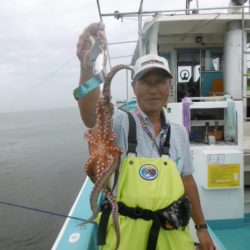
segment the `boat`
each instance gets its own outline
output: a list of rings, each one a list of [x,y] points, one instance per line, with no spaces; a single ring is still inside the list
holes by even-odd
[[[186,0],[186,8],[178,10],[141,11],[142,1],[138,12],[130,13],[117,12],[103,15],[119,18],[130,16],[138,17],[140,34],[131,64],[140,56],[151,53],[158,54],[164,57],[168,60],[173,76],[169,100],[165,111],[169,120],[186,125],[189,134],[195,172],[194,177],[197,184],[204,214],[209,227],[209,231],[218,250],[249,250],[250,229],[250,72],[248,62],[250,51],[249,45],[250,35],[250,7],[246,5],[246,1],[232,0],[229,6],[210,8],[199,8],[198,0],[196,8],[190,8],[190,0]],[[56,250],[69,249],[97,249],[96,242],[97,224],[87,224],[83,229],[79,229],[79,221],[68,217],[52,249]],[[70,217],[88,218],[90,214],[89,201],[89,194],[94,184],[87,178],[69,214]],[[142,25],[142,17],[151,15]],[[196,242],[195,232],[191,232]]]
[[[93,223],[86,224],[85,226],[81,227],[80,224],[85,220],[91,216],[91,211],[90,207],[89,202],[90,193],[93,187],[93,184],[88,177],[87,177],[75,201],[61,230],[55,242],[52,247],[52,250],[71,250],[75,249],[98,250],[97,241],[97,224]]]
[[[127,103],[127,100],[116,100],[115,105],[115,106],[119,107],[119,106],[124,104]]]
[[[132,99],[127,102],[123,103],[119,105],[117,105],[117,108],[121,110],[128,111],[130,111],[136,109],[137,105],[137,101],[136,99]]]

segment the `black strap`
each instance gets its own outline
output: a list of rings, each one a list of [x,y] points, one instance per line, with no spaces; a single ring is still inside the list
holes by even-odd
[[[135,120],[133,116],[130,112],[126,112],[128,115],[129,120],[129,124],[128,143],[128,149],[127,154],[130,153],[132,153],[136,154],[137,138],[136,128],[136,124]],[[169,154],[170,148],[170,142],[171,128],[170,124],[167,124],[168,128],[168,131],[166,139],[163,146],[160,150],[160,154],[162,155],[166,155],[170,156],[170,152]],[[165,118],[163,113],[161,113],[161,117],[162,125],[162,127],[164,122],[165,124]]]
[[[98,228],[98,234],[97,239],[98,245],[105,245],[106,241],[106,237],[108,221],[110,216],[111,210],[112,210],[111,207],[110,203],[108,201],[104,201],[104,203],[102,205],[102,212]]]
[[[179,200],[174,202],[167,207],[156,211],[145,209],[138,207],[127,207],[123,202],[118,202],[119,214],[133,219],[153,220],[150,230],[147,243],[147,250],[155,250],[157,245],[158,238],[161,227],[167,230],[171,230],[176,229],[180,227],[184,228],[188,225],[191,214],[191,208],[189,200],[185,197],[181,197]],[[106,233],[108,221],[111,211],[111,207],[107,199],[102,206],[102,212],[98,232],[98,245],[104,245],[105,243]]]
[[[133,116],[130,112],[126,112],[128,115],[129,121],[129,125],[128,142],[128,149],[127,154],[130,153],[136,154],[137,138],[136,128],[136,124],[135,120]]]
[[[138,219],[138,218],[146,220],[153,220],[154,218],[154,212],[152,210],[144,209],[137,207],[135,208],[126,206],[124,203],[120,202],[118,202],[119,211],[119,215],[120,214],[124,216],[127,216],[133,219]]]
[[[128,207],[123,203],[121,202],[118,203],[119,209],[119,214],[124,215],[122,216],[127,216],[133,219],[140,219],[149,220],[153,220],[152,226],[151,226],[148,238],[147,245],[147,250],[155,250],[156,248],[158,237],[161,225],[159,218],[156,213],[150,210],[137,207],[136,208]]]
[[[154,217],[152,225],[150,229],[147,245],[147,250],[155,250],[156,248],[158,237],[161,226],[159,219],[155,214]]]
[[[164,116],[164,112],[162,109],[160,114],[161,124],[162,128],[167,127],[167,135],[163,145],[160,149],[159,151],[160,155],[166,155],[170,156],[170,152],[169,154],[170,148],[170,139],[171,131],[171,127],[169,123],[166,123],[165,114]]]
[[[167,137],[166,137],[163,147],[159,150],[161,150],[161,154],[163,155],[167,155],[170,156],[169,150],[170,152],[170,143],[171,127],[169,123],[168,125],[168,130]]]

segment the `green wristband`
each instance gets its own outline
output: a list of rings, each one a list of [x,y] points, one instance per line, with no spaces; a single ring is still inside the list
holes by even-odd
[[[73,91],[73,94],[76,100],[78,100],[82,97],[89,93],[99,86],[103,81],[101,74],[97,74],[99,75],[96,75],[87,81],[82,84]]]

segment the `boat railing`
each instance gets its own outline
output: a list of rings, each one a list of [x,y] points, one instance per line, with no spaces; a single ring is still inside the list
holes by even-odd
[[[206,97],[200,96],[202,97],[188,97],[190,100],[195,101],[225,101],[225,97],[223,96],[210,96]]]
[[[245,5],[243,6],[229,6],[217,7],[197,8],[190,8],[188,13],[187,13],[187,9],[182,9],[162,10],[142,11],[140,14],[144,16],[154,16],[158,14],[165,15],[176,15],[180,14],[181,15],[186,14],[186,15],[195,14],[206,14],[216,13],[217,14],[239,14],[244,10],[243,12],[248,13],[250,12],[250,5]],[[119,20],[120,19],[127,17],[138,16],[139,12],[135,11],[136,12],[122,12],[116,11],[112,13],[100,13],[101,17],[110,17],[112,16]],[[216,10],[221,11],[219,12],[215,12]]]

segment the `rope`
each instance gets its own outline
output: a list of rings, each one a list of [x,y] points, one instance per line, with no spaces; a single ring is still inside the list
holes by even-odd
[[[66,218],[74,219],[75,220],[79,220],[83,222],[87,221],[88,220],[79,217],[71,216],[59,213],[53,211],[45,210],[37,208],[31,207],[26,206],[14,203],[2,201],[0,199],[0,204],[8,206],[10,206],[18,208],[22,208],[24,209],[33,211],[47,214],[61,217]],[[89,222],[95,224],[97,224],[94,222]]]

